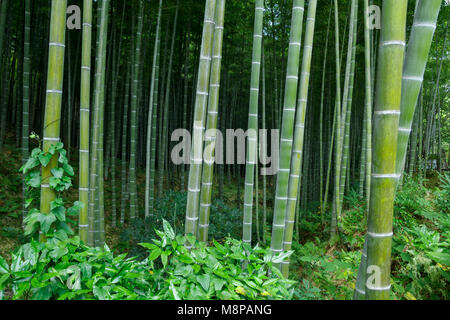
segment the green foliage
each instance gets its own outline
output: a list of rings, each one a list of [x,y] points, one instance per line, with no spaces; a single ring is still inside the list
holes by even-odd
[[[46,167],[54,155],[58,155],[58,165],[51,170],[52,175],[49,179],[49,186],[56,192],[57,196],[50,204],[50,213],[42,213],[36,208],[31,208],[24,220],[26,236],[32,236],[40,232],[47,237],[52,237],[59,233],[64,233],[66,237],[74,234],[68,223],[75,223],[66,216],[76,216],[84,203],[77,201],[70,207],[66,209],[65,204],[60,194],[72,186],[72,178],[74,171],[68,162],[66,150],[63,149],[63,143],[59,142],[50,147],[47,153],[38,148],[33,149],[28,160],[19,170],[25,175],[25,180],[29,197],[31,198],[26,199],[26,206],[29,207],[34,201],[40,199],[36,196],[37,192],[35,190],[40,188],[42,180],[40,166]]]
[[[136,256],[140,259],[145,258],[146,251],[138,244],[142,242],[149,242],[156,236],[155,227],[161,225],[163,219],[170,221],[176,232],[184,232],[184,227],[186,207],[186,193],[168,190],[162,199],[156,201],[155,208],[146,219],[137,218],[130,222],[130,225],[121,232],[118,248],[122,250],[127,249],[131,256]],[[209,234],[215,239],[220,241],[228,236],[232,238],[241,238],[242,232],[242,213],[239,209],[229,207],[220,200],[216,199],[212,203],[210,211],[210,219]]]
[[[441,189],[437,189],[435,192],[435,202],[437,209],[441,211],[444,214],[450,214],[450,173],[446,172],[442,173],[444,174],[439,174],[439,178],[441,183]]]
[[[124,254],[115,256],[106,245],[104,249],[87,247],[76,237],[68,238],[65,233],[56,232],[55,236],[44,243],[33,241],[22,246],[13,253],[11,265],[0,257],[0,298],[46,300],[52,299],[65,300],[89,300],[194,299],[251,299],[255,300],[272,299],[289,299],[293,297],[295,281],[283,279],[279,271],[271,265],[281,261],[293,252],[283,252],[276,256],[272,255],[270,248],[250,247],[240,241],[228,238],[222,245],[215,241],[213,246],[209,247],[193,238],[188,239],[190,243],[195,243],[195,248],[189,251],[183,246],[187,238],[176,234],[168,222],[163,220],[164,231],[155,231],[159,238],[151,243],[140,243],[146,249],[149,256],[141,262]],[[242,263],[247,260],[246,268]]]
[[[77,215],[82,204],[77,201],[72,207],[66,208],[59,192],[70,188],[73,171],[68,163],[62,144],[56,144],[47,154],[38,149],[34,149],[30,158],[21,170],[27,177],[28,189],[38,188],[41,182],[39,166],[48,164],[48,154],[59,153],[59,166],[52,170],[54,184],[49,184],[59,195],[51,203],[49,214],[43,214],[36,208],[31,209],[25,219],[25,235],[33,235],[39,231],[45,235],[46,242],[39,242],[32,238],[29,242],[21,246],[12,253],[10,264],[0,255],[0,299],[65,300],[112,300],[187,299],[291,299],[295,292],[295,281],[284,279],[272,263],[279,263],[293,252],[282,252],[274,257],[270,248],[252,247],[237,240],[228,237],[221,243],[214,241],[212,246],[197,242],[194,237],[187,238],[176,234],[176,230],[162,217],[162,213],[174,212],[173,219],[179,222],[177,205],[185,206],[185,197],[179,193],[169,194],[159,205],[160,215],[155,214],[150,217],[152,224],[146,224],[148,228],[163,224],[163,231],[154,230],[154,239],[137,244],[144,250],[145,259],[128,258],[126,253],[117,256],[106,246],[102,248],[91,248],[82,243],[69,227],[69,216]],[[186,240],[195,245],[190,252],[184,247]],[[225,208],[222,203],[215,208]]]

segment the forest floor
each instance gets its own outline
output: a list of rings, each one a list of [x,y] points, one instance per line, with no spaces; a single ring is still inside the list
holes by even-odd
[[[440,179],[434,172],[428,179],[418,182],[417,179],[406,178],[402,188],[397,194],[394,215],[394,234],[392,254],[392,278],[391,282],[393,299],[447,299],[450,291],[450,252],[449,248],[450,224],[450,180],[448,175],[442,175]],[[331,218],[328,212],[321,217],[317,204],[301,211],[299,229],[295,231],[290,278],[300,281],[295,299],[352,299],[366,229],[365,206],[364,202],[355,191],[350,191],[345,198],[343,214],[339,222],[339,232],[337,237],[330,240],[328,222]],[[13,250],[26,241],[21,227],[22,215],[22,177],[19,171],[21,161],[20,150],[7,144],[0,154],[0,255],[9,260]],[[111,179],[105,180],[105,199],[106,243],[115,252],[128,252],[132,255],[140,255],[135,243],[151,235],[136,236],[139,231],[135,226],[126,224],[120,228],[111,228]],[[241,210],[237,208],[243,189],[238,193],[235,185],[227,183],[228,179],[225,175],[223,198],[228,199],[213,206],[220,213],[225,213],[224,217],[213,218],[212,225],[227,225],[225,231],[217,227],[215,234],[219,239],[221,232],[239,238],[241,225],[238,218]],[[184,215],[185,193],[177,191],[167,191],[159,207],[162,215],[167,217],[169,211],[175,210],[174,217]],[[77,200],[77,182],[74,178],[74,187],[63,196],[69,201]],[[138,186],[145,186],[145,172],[138,170],[137,181]],[[139,195],[139,207],[143,209],[144,203],[143,187]],[[70,161],[77,173],[76,151]],[[269,226],[271,219],[271,203],[268,203],[267,220]],[[118,164],[116,177],[121,178]],[[120,210],[120,199],[118,194],[118,213]],[[270,235],[266,229],[266,239],[270,239]],[[260,190],[260,202],[262,199],[262,190]],[[230,215],[237,215],[231,219]]]

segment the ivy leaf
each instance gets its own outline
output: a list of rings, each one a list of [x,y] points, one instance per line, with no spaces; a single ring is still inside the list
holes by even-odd
[[[51,168],[51,173],[52,173],[54,177],[61,179],[63,176],[64,172],[63,168],[53,168],[52,170]]]
[[[41,228],[41,230],[44,234],[48,232],[51,226],[51,224],[57,220],[54,214],[52,213],[45,214],[41,213],[40,212],[38,219],[36,219],[40,222]]]
[[[71,216],[75,216],[79,214],[80,209],[84,207],[84,203],[79,201],[75,201],[73,206],[67,209],[67,215]]]
[[[63,149],[59,151],[59,156],[58,161],[59,163],[64,164],[68,163],[68,160],[66,156],[66,151]]]
[[[40,163],[39,159],[32,157],[30,157],[27,161],[24,166],[21,167],[19,171],[23,172],[21,173],[25,173],[29,170],[39,165]]]
[[[39,158],[39,162],[40,162],[42,166],[46,167],[50,161],[52,157],[53,156],[49,153],[42,153],[37,157]]]
[[[55,177],[50,177],[49,182],[50,187],[51,187],[55,189],[57,188],[60,182],[60,179]]]
[[[74,171],[72,166],[66,163],[63,165],[63,169],[68,175],[73,176],[74,176]]]
[[[42,150],[38,148],[34,148],[31,153],[30,157],[33,158],[37,158],[38,156],[42,151]]]
[[[66,209],[62,206],[58,206],[52,209],[51,208],[51,212],[55,215],[58,220],[63,222],[66,221],[66,217],[65,215]]]
[[[31,171],[29,175],[27,180],[27,184],[33,188],[39,188],[41,184],[41,176],[39,171]]]
[[[64,146],[65,145],[61,142],[57,142],[55,146],[55,149],[58,151],[62,150]]]

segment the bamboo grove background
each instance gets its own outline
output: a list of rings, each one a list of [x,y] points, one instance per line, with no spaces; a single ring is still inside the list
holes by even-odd
[[[426,174],[427,165],[445,171],[449,164],[450,116],[448,92],[449,66],[447,43],[449,8],[445,1],[425,1],[287,0],[246,1],[230,0],[136,0],[128,1],[2,0],[0,10],[0,151],[8,134],[21,149],[24,163],[37,141],[28,139],[32,131],[42,138],[44,151],[52,142],[62,140],[78,176],[79,199],[87,204],[79,216],[80,237],[92,246],[101,246],[105,240],[105,225],[122,226],[135,218],[150,215],[155,202],[168,190],[187,191],[186,232],[196,234],[203,242],[208,239],[209,207],[213,198],[224,199],[243,211],[243,242],[271,244],[274,253],[290,249],[290,244],[301,237],[297,225],[304,209],[315,210],[322,218],[324,232],[336,236],[345,195],[354,190],[376,209],[376,198],[393,197],[402,180],[393,179],[388,186],[371,183],[372,168],[382,175]],[[201,121],[203,128],[234,129],[280,129],[280,169],[277,176],[259,176],[257,137],[248,137],[245,164],[213,164],[214,153],[208,154],[201,164],[194,156],[213,140],[200,144],[193,138],[191,165],[174,165],[170,159],[172,148],[178,143],[169,140],[174,129],[185,128],[195,136],[195,121]],[[391,168],[383,167],[379,160],[384,157],[378,143],[381,132],[396,131],[396,127],[377,119],[377,99],[384,99],[381,92],[388,84],[399,85],[399,78],[407,69],[413,87],[421,76],[419,64],[424,67],[423,83],[407,92],[398,90],[396,97],[385,98],[388,103],[416,104],[402,100],[418,95],[417,107],[405,118],[400,117],[400,129],[411,125],[410,134],[405,136],[398,130],[398,142],[405,144],[404,161]],[[386,7],[382,31],[364,27],[365,7],[373,4]],[[81,9],[81,29],[66,29],[66,7],[77,4]],[[382,51],[383,41],[400,41],[409,44],[395,53]],[[49,183],[44,180],[41,195],[41,211],[45,212],[53,195],[44,187]],[[434,33],[413,35],[413,24],[425,26],[436,22]],[[379,226],[369,220],[369,224],[379,232],[389,233],[389,226]],[[394,65],[387,63],[384,55],[397,59]],[[287,260],[280,268],[287,275],[289,264]],[[111,189],[105,189],[104,180],[111,180]],[[395,29],[398,22],[403,23],[404,31]],[[371,184],[379,191],[370,191]],[[376,298],[379,291],[368,296]]]

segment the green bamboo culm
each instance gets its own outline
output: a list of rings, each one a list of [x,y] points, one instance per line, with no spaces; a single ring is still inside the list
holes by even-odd
[[[313,46],[316,12],[317,4],[317,0],[310,0],[308,6],[302,62],[301,73],[298,98],[297,103],[297,111],[295,121],[293,148],[291,158],[290,173],[289,177],[288,194],[285,223],[285,230],[283,244],[283,251],[289,251],[292,245],[294,226],[295,219],[300,176],[302,169],[302,156],[304,141],[305,121],[309,84]],[[287,278],[289,270],[289,259],[282,262],[281,269],[283,276]]]
[[[88,243],[88,224],[89,178],[89,135],[90,101],[91,58],[92,17],[92,0],[84,0],[83,5],[83,19],[82,42],[81,82],[80,89],[80,139],[79,162],[79,200],[85,205],[80,209],[79,224],[79,234],[80,238],[84,243]]]
[[[22,121],[22,142],[21,146],[22,156],[22,165],[26,164],[29,154],[29,123],[30,89],[30,36],[31,14],[31,5],[30,0],[25,0],[25,15],[24,38],[23,75],[23,98]],[[26,188],[25,179],[24,177],[22,183],[23,207],[22,211],[23,218],[25,217],[27,212],[26,207]],[[0,50],[0,57],[1,55],[1,48]]]
[[[60,121],[63,86],[65,47],[66,12],[67,4],[67,0],[52,0],[51,5],[50,33],[49,40],[49,48],[46,95],[43,135],[43,142],[42,144],[43,152],[48,152],[50,147],[60,141]],[[54,191],[50,188],[49,179],[52,175],[51,170],[57,166],[58,155],[54,154],[47,166],[42,167],[42,178],[41,189],[40,212],[47,215],[50,211],[50,205],[56,196]],[[43,234],[40,234],[40,240],[45,241]]]
[[[252,65],[250,91],[250,97],[248,119],[248,127],[247,148],[246,163],[245,180],[244,203],[243,228],[243,242],[247,243],[251,243],[252,237],[252,220],[253,200],[255,173],[255,165],[257,161],[257,145],[258,109],[259,89],[261,62],[263,18],[264,14],[264,0],[255,0],[255,12],[254,27],[253,42]]]
[[[365,180],[367,212],[369,208],[369,196],[371,172],[372,146],[372,92],[371,59],[370,53],[371,53],[370,35],[369,26],[369,0],[364,0],[364,29],[365,51],[365,105],[364,118],[366,134],[366,157],[365,155],[366,163],[365,170],[361,173],[366,175]],[[367,242],[365,241],[363,249],[353,297],[354,300],[361,300],[365,298],[365,272],[367,260]]]
[[[152,75],[150,89],[150,95],[148,119],[146,149],[146,177],[145,200],[145,217],[148,217],[154,205],[154,184],[156,147],[153,141],[156,142],[155,132],[153,132],[153,126],[156,131],[156,115],[158,99],[159,73],[160,47],[160,39],[162,4],[162,0],[160,0],[159,5],[154,49],[153,60]]]
[[[190,166],[188,182],[188,190],[186,211],[185,234],[197,235],[199,203],[200,188],[203,158],[203,138],[208,99],[208,92],[210,73],[212,46],[212,42],[214,33],[216,0],[205,0],[205,10],[202,39],[200,51],[200,59],[199,63],[193,119],[193,136],[191,145],[190,160]],[[186,248],[190,249],[193,244],[185,243]]]
[[[89,246],[102,246],[101,239],[104,232],[102,229],[101,202],[100,193],[102,193],[100,180],[103,180],[103,176],[100,171],[101,166],[102,166],[99,149],[102,149],[101,143],[102,127],[101,122],[103,121],[102,110],[104,107],[102,96],[105,84],[103,74],[105,73],[106,65],[105,57],[106,49],[107,21],[108,16],[109,0],[103,0],[98,4],[99,22],[99,28],[97,36],[97,50],[95,71],[94,84],[95,85],[93,102],[94,104],[94,114],[93,118],[92,141],[90,153],[91,158],[90,161],[89,201],[88,226],[88,242]]]
[[[332,238],[336,235],[337,227],[337,218],[339,215],[338,209],[340,189],[340,185],[339,181],[340,175],[340,162],[337,160],[340,159],[340,144],[339,142],[341,137],[340,133],[341,129],[341,77],[339,38],[339,13],[337,0],[334,0],[335,18],[335,49],[336,71],[336,88],[335,109],[336,113],[335,134],[335,141],[334,145],[335,149],[335,180],[333,206],[332,214],[331,218],[330,237]]]
[[[173,26],[169,60],[168,69],[165,89],[164,100],[162,119],[162,137],[161,154],[159,158],[159,163],[160,169],[159,171],[158,188],[161,195],[164,188],[164,167],[166,166],[166,171],[169,176],[170,172],[170,169],[166,160],[168,145],[168,138],[169,134],[168,130],[169,114],[169,106],[171,91],[170,92],[171,85],[174,50],[175,41],[179,9],[179,1],[177,0],[176,8]]]
[[[219,95],[221,68],[223,35],[225,4],[225,0],[216,0],[215,25],[212,53],[211,72],[210,76],[209,93],[205,140],[204,160],[200,198],[198,233],[197,238],[201,241],[206,242],[208,238],[209,217],[210,213],[215,156],[215,150],[217,135],[218,107],[219,103]]]
[[[6,97],[6,93],[8,89],[8,76],[6,70],[7,63],[2,65],[3,61],[8,61],[9,58],[3,59],[3,51],[5,35],[6,18],[8,9],[8,0],[2,0],[0,12],[0,67],[1,71],[5,70],[4,77],[2,87],[3,99],[1,112],[0,129],[0,153],[2,150],[5,136],[6,132],[6,117],[7,111],[6,113],[7,103],[8,99]]]
[[[130,153],[129,176],[130,200],[130,219],[132,220],[136,218],[138,210],[136,174],[136,157],[137,135],[137,127],[138,87],[138,80],[139,78],[142,36],[143,22],[143,10],[144,4],[142,0],[139,0],[139,9],[135,50],[135,54],[133,70],[132,74],[133,78],[131,85],[131,97],[130,130]]]
[[[350,128],[353,94],[353,90],[355,74],[355,67],[356,45],[357,25],[358,5],[358,1],[354,1],[352,9],[353,13],[351,18],[353,19],[350,26],[350,31],[352,35],[349,34],[349,44],[348,42],[349,49],[347,54],[348,56],[348,74],[348,82],[345,83],[342,112],[343,112],[342,118],[341,145],[342,158],[341,161],[340,191],[339,197],[340,201],[338,212],[342,212],[342,208],[345,188],[347,175],[347,171],[349,171],[348,163],[350,159],[349,157],[350,143]],[[338,220],[340,217],[338,214]]]
[[[282,119],[281,135],[279,157],[279,167],[276,179],[274,214],[272,228],[271,248],[273,253],[277,254],[283,251],[283,243],[288,192],[289,177],[292,151],[292,144],[294,124],[296,107],[300,52],[302,31],[304,8],[304,0],[294,0],[293,2],[289,45],[285,91]],[[275,265],[281,270],[281,264]]]
[[[379,55],[378,62],[376,97],[373,132],[373,157],[367,239],[367,244],[366,295],[367,300],[389,299],[390,287],[390,279],[393,209],[396,180],[398,176],[395,171],[397,144],[397,134],[399,122],[402,82],[402,74],[405,45],[405,39],[407,0],[384,0],[382,11],[382,25],[380,33]]]
[[[442,1],[443,0],[420,0],[417,5],[405,59],[405,63],[403,71],[403,79],[401,101],[401,110],[398,137],[396,165],[396,174],[401,176],[404,170],[409,138],[411,130],[415,111],[425,71],[429,53]]]

